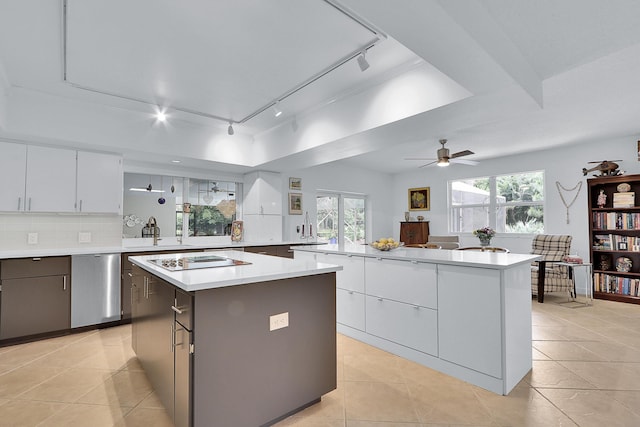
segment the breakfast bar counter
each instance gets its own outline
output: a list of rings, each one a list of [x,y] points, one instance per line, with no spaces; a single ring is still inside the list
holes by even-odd
[[[321,400],[321,396],[336,388],[336,273],[342,267],[309,260],[297,260],[230,250],[206,253],[202,252],[138,256],[128,258],[134,263],[132,283],[132,346],[155,390],[177,427],[199,427],[220,426],[251,427],[268,425]]]
[[[532,368],[531,290],[530,263],[540,258],[534,255],[445,250],[401,247],[390,251],[381,251],[365,245],[340,246],[336,245],[293,247],[296,259],[342,265],[343,269],[337,273],[336,289],[338,332],[367,343],[499,394],[507,395]]]

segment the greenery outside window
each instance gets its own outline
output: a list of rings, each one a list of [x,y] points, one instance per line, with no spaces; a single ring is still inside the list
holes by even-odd
[[[544,232],[544,171],[539,171],[502,175],[449,181],[449,231],[453,233],[469,233],[476,229],[488,226],[500,233],[524,233],[539,234]]]
[[[324,194],[318,195],[316,200],[317,208],[317,226],[316,230],[318,242],[329,243],[349,243],[361,244],[366,242],[365,226],[366,208],[366,197],[362,195],[343,194],[337,193],[335,194]]]

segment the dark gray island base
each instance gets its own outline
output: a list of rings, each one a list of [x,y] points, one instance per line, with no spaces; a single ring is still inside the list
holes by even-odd
[[[133,271],[132,300],[132,346],[158,396],[178,427],[253,427],[270,425],[321,400],[321,396],[336,388],[336,338],[335,271],[310,275],[191,291],[186,291],[162,278],[175,273],[155,274],[136,265]],[[288,314],[288,326],[271,317],[283,313]]]

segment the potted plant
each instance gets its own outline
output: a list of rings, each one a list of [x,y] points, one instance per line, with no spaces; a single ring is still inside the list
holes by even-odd
[[[482,246],[489,246],[492,238],[495,234],[495,230],[489,227],[483,227],[485,228],[478,229],[473,231],[473,234],[479,238],[481,247]]]

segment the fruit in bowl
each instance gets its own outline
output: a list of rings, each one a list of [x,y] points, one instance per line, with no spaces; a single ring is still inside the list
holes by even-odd
[[[393,238],[382,238],[375,241],[373,242],[369,245],[376,249],[383,251],[388,251],[396,248],[402,245],[402,243],[394,240]]]

